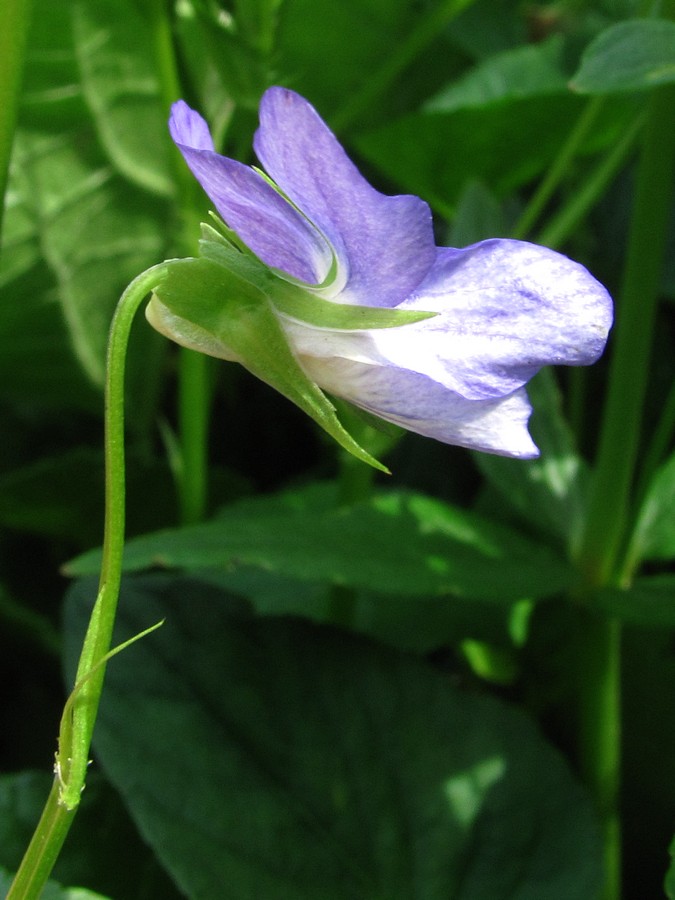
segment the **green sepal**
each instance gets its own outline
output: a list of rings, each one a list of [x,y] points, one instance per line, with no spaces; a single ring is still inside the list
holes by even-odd
[[[200,255],[222,265],[267,293],[276,310],[283,315],[312,327],[334,330],[356,331],[395,327],[411,324],[436,316],[436,312],[365,306],[341,303],[326,299],[319,294],[322,288],[330,285],[335,279],[334,264],[322,286],[303,285],[292,277],[270,269],[249,252],[240,252],[235,243],[236,237],[231,237],[226,226],[221,227],[226,230],[222,234],[210,225],[203,224],[200,245]]]
[[[396,327],[412,324],[436,316],[438,313],[416,310],[402,310],[394,308],[370,307],[340,303],[325,299],[305,289],[299,288],[278,279],[275,285],[272,301],[280,314],[314,327],[332,330],[358,331]]]
[[[287,397],[311,417],[346,450],[362,461],[382,471],[389,471],[357,443],[343,427],[336,415],[335,409],[316,383],[307,377],[290,348],[274,308],[267,294],[244,275],[248,267],[248,261],[242,262],[238,273],[208,257],[193,259],[179,259],[167,263],[167,275],[156,289],[149,306],[148,318],[159,330],[179,343],[225,359],[235,359],[256,376]]]

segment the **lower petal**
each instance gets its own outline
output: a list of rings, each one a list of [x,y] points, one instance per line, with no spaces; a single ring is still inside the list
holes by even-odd
[[[528,432],[527,425],[532,410],[525,390],[521,389],[497,400],[469,400],[420,374],[392,367],[370,365],[342,359],[320,359],[310,356],[300,358],[301,364],[309,376],[323,389],[381,418],[414,432],[450,444],[500,455],[525,459],[537,457],[539,453]]]

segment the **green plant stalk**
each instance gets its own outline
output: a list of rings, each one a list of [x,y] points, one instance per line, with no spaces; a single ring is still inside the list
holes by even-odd
[[[582,186],[576,190],[568,202],[549,221],[536,238],[536,242],[555,249],[560,248],[574,231],[579,224],[604,194],[607,187],[620,171],[632,151],[644,124],[644,115],[639,115],[612,148],[585,180]]]
[[[0,5],[0,233],[1,233],[10,157],[15,129],[18,116],[19,96],[30,24],[32,0],[4,0]]]
[[[369,497],[372,492],[375,470],[341,449],[338,454],[339,468],[337,505],[342,508],[348,507]],[[340,627],[349,628],[354,626],[357,615],[357,602],[355,589],[348,587],[336,585],[330,588],[330,621]],[[358,435],[358,424],[357,431],[359,443],[366,437],[367,431],[364,427]],[[369,446],[365,440],[363,446]]]
[[[604,874],[600,900],[618,900],[621,896],[621,829],[618,805],[621,771],[621,628],[619,622],[596,615],[583,608],[578,610],[578,634],[574,649],[579,703],[577,753],[582,778],[595,799],[602,830]]]
[[[178,409],[179,463],[176,470],[178,497],[181,520],[184,524],[196,523],[205,517],[208,492],[208,445],[211,398],[211,361],[203,355],[180,347],[178,371]],[[182,93],[172,32],[170,8],[166,0],[146,0],[146,11],[149,18],[155,67],[159,79],[162,102],[167,114],[173,102],[179,99]],[[197,214],[198,187],[177,148],[172,148],[180,214],[179,255],[192,255],[197,251],[196,243],[199,232],[199,218]]]
[[[577,561],[588,585],[606,585],[611,579],[617,564],[617,554],[627,527],[632,485],[636,466],[642,420],[642,411],[650,366],[651,349],[672,195],[675,154],[675,85],[666,85],[654,90],[649,102],[637,175],[626,262],[614,335],[607,396],[601,427],[599,446],[586,525]]]
[[[675,154],[675,85],[656,88],[649,100],[637,173],[626,263],[616,324],[607,396],[601,427],[598,453],[591,489],[589,509],[576,560],[583,581],[578,593],[580,634],[576,643],[575,663],[578,681],[579,763],[586,780],[595,796],[602,818],[606,870],[602,900],[619,900],[621,888],[621,858],[619,817],[621,708],[620,687],[620,624],[610,618],[593,618],[587,608],[596,588],[615,583],[621,578],[621,551],[629,526],[631,499],[642,421],[642,410],[647,382],[672,191]]]
[[[571,162],[578,152],[581,145],[591,130],[596,121],[604,103],[604,98],[598,96],[590,99],[585,106],[575,125],[546,174],[513,230],[512,236],[517,239],[523,239],[529,234],[567,172]]]
[[[112,322],[108,347],[105,417],[105,448],[106,486],[103,555],[98,594],[85,637],[75,680],[77,687],[74,697],[69,700],[63,717],[55,768],[56,777],[41,818],[6,900],[37,900],[49,876],[74,817],[86,779],[91,741],[100,700],[114,623],[121,580],[125,511],[124,393],[127,344],[133,318],[148,293],[160,282],[166,271],[166,264],[162,263],[144,272],[131,283],[121,297]]]
[[[382,66],[370,75],[359,91],[354,92],[346,102],[331,119],[331,126],[338,132],[348,129],[364,115],[391,86],[395,79],[405,70],[446,25],[475,0],[445,0],[439,3],[430,5],[428,14],[421,16],[405,41],[401,42],[387,58]]]
[[[211,385],[212,361],[209,357],[181,347],[179,352],[178,407],[178,417],[181,448],[179,467],[179,497],[181,521],[185,524],[193,524],[203,520],[207,509],[208,493],[208,445],[212,391]]]

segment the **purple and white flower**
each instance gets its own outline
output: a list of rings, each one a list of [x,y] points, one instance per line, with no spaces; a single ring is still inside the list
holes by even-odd
[[[290,347],[305,374],[320,388],[399,426],[447,443],[522,459],[539,455],[526,427],[532,409],[524,385],[541,367],[549,364],[588,365],[602,354],[613,316],[610,295],[582,266],[552,250],[517,240],[492,239],[461,249],[435,246],[429,205],[415,196],[385,196],[374,189],[361,175],[310,103],[290,90],[273,86],[263,95],[254,149],[268,175],[216,153],[205,120],[182,101],[173,105],[170,134],[223,220],[266,267],[316,297],[337,304],[432,312],[437,315],[414,323],[373,329],[336,329],[319,327],[280,312],[278,317]],[[178,342],[193,347],[190,328],[153,312],[152,323]],[[206,351],[236,360],[237,354],[211,348]]]

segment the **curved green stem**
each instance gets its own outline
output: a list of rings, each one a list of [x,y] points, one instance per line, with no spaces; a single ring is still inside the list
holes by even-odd
[[[0,5],[0,233],[2,228],[2,222],[10,156],[16,124],[19,104],[19,94],[31,15],[31,0],[4,0]]]
[[[56,777],[44,811],[8,896],[8,900],[32,900],[38,898],[55,862],[76,811],[85,782],[92,736],[100,700],[114,623],[120,587],[124,539],[125,498],[124,410],[124,382],[127,344],[133,318],[148,293],[160,282],[167,270],[167,264],[163,263],[144,272],[132,282],[121,297],[112,322],[108,347],[105,419],[105,454],[106,476],[105,519],[103,555],[98,595],[91,615],[79,661],[75,682],[77,686],[64,711],[55,766]]]

